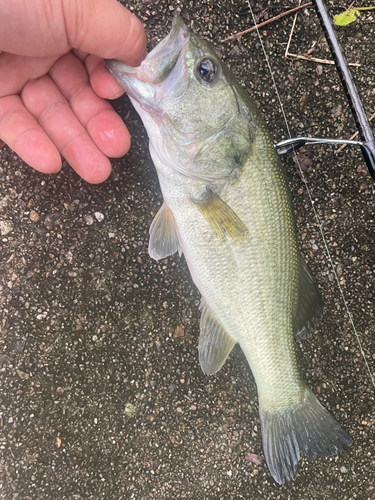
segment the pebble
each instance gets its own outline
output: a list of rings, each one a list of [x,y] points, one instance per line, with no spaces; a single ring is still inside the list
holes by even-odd
[[[343,466],[343,467],[340,468],[340,472],[344,474],[348,473],[348,469],[347,468]]]
[[[44,226],[49,230],[53,230],[54,228],[55,223],[57,222],[59,218],[59,214],[53,213],[51,213],[47,215],[44,220]]]
[[[9,221],[0,221],[0,230],[1,236],[5,236],[11,232],[13,231],[13,224]]]
[[[32,210],[31,209],[29,217],[31,221],[36,222],[38,222],[40,218],[39,214],[36,211]]]
[[[92,216],[91,215],[87,215],[85,218],[85,221],[86,225],[92,225],[94,222],[94,220]]]
[[[241,53],[240,49],[238,45],[235,45],[231,51],[230,53],[231,55],[235,55],[237,56],[241,54]]]
[[[28,379],[30,375],[29,374],[18,369],[16,371],[18,375],[21,379],[26,380]]]
[[[104,214],[103,214],[100,212],[95,212],[94,215],[98,222],[100,222],[104,220]]]
[[[322,65],[318,65],[316,68],[316,71],[317,75],[321,76],[323,73],[323,67]]]
[[[134,405],[130,403],[126,403],[124,410],[124,414],[129,417],[132,417],[137,411],[137,407]]]

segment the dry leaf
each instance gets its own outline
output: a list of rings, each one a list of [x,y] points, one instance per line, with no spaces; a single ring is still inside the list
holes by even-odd
[[[185,336],[184,335],[184,327],[181,323],[180,325],[176,327],[174,334],[174,338],[181,337]]]
[[[246,452],[245,455],[245,460],[248,462],[254,463],[256,465],[260,465],[264,458],[265,457],[261,456],[248,452]]]

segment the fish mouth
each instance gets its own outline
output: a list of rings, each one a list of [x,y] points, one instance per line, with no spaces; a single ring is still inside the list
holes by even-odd
[[[148,86],[162,83],[168,76],[174,67],[183,49],[187,43],[189,38],[189,32],[182,19],[181,16],[176,16],[173,21],[171,31],[147,56],[138,67],[131,67],[120,61],[116,60],[106,60],[105,63],[107,68],[124,89],[132,97],[137,98],[137,94],[142,94]]]

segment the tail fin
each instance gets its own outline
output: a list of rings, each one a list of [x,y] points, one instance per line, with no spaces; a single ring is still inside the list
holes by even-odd
[[[304,399],[299,406],[278,411],[273,411],[260,407],[260,415],[262,432],[263,448],[267,465],[273,478],[280,484],[293,479],[297,464],[301,457],[329,457],[340,453],[345,445],[350,447],[352,440],[348,434],[320,403],[310,390],[306,387]]]

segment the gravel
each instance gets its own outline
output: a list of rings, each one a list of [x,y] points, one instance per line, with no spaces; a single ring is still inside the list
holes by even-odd
[[[133,137],[132,149],[123,159],[113,160],[113,172],[108,182],[93,186],[86,184],[64,163],[61,173],[48,177],[31,170],[6,146],[0,150],[0,263],[0,428],[0,498],[12,500],[28,499],[254,499],[374,499],[375,442],[374,389],[351,324],[353,318],[368,365],[374,371],[375,350],[374,329],[375,260],[374,247],[374,184],[357,149],[346,148],[337,157],[333,146],[309,148],[310,165],[304,173],[307,184],[302,181],[291,158],[283,159],[292,194],[301,248],[325,300],[324,320],[318,333],[297,346],[300,368],[310,387],[353,438],[353,446],[338,457],[301,461],[294,481],[280,487],[272,479],[262,458],[262,451],[256,387],[241,350],[237,347],[216,377],[204,377],[198,362],[199,294],[192,283],[184,259],[176,255],[157,263],[148,257],[148,228],[163,200],[149,155],[146,132],[127,99],[115,101],[114,107],[125,118]],[[223,43],[222,39],[251,25],[246,2],[221,1],[179,2],[148,0],[130,5],[147,27],[150,49],[167,34],[173,16],[180,8],[187,24],[207,38],[253,96],[267,120],[275,143],[288,135],[256,33]],[[263,38],[292,135],[349,138],[356,129],[334,68],[330,66],[283,57],[294,17],[286,17],[263,28]],[[375,106],[375,73],[373,63],[374,15],[371,11],[338,33],[349,60],[362,65],[352,70],[368,114]],[[331,57],[313,10],[303,10],[298,16],[289,52],[302,55],[314,46],[313,57],[324,59]],[[351,316],[346,309],[332,271],[305,186],[311,193]]]

